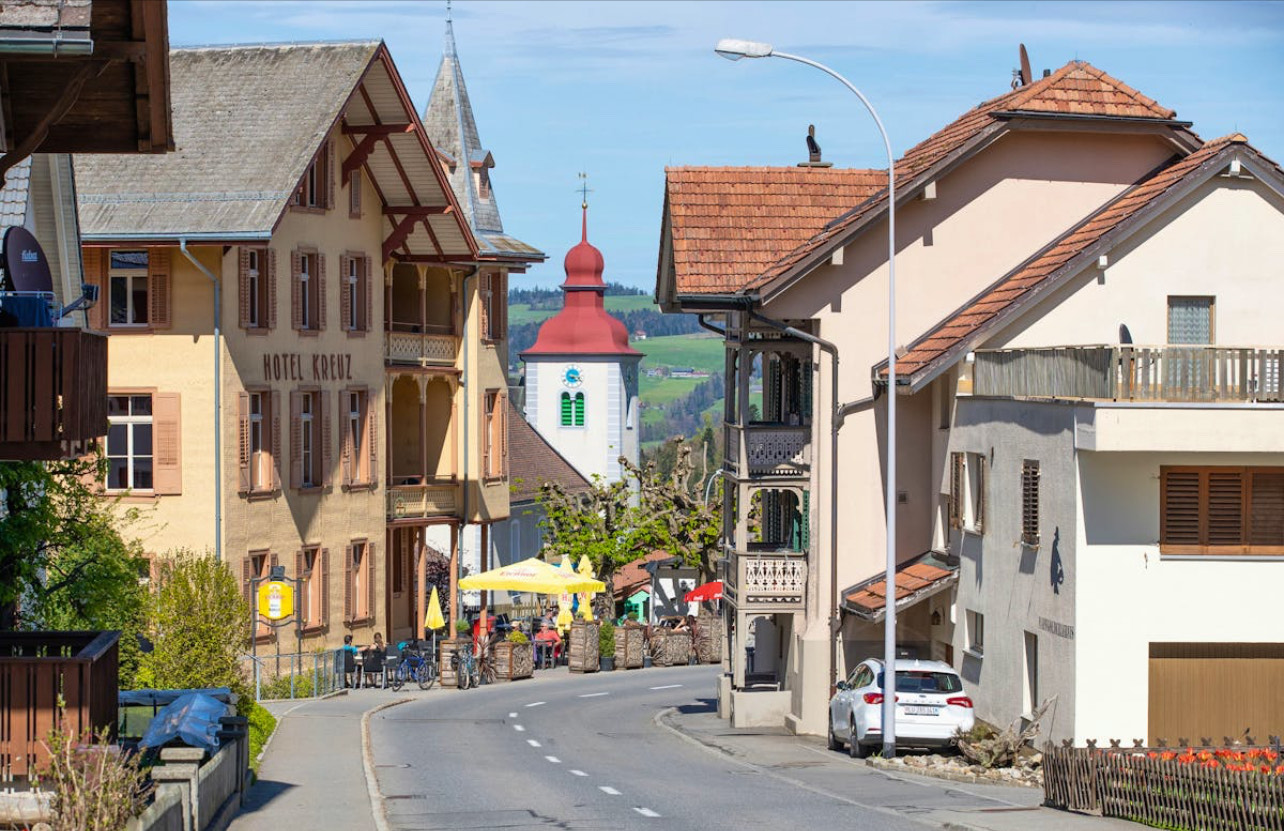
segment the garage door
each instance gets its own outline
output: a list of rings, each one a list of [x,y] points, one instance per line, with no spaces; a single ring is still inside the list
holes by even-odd
[[[1284,736],[1284,644],[1206,643],[1151,643],[1149,652],[1148,741],[1153,746],[1160,737],[1175,746],[1182,737],[1196,744],[1205,736],[1220,745],[1225,737],[1240,738],[1247,734],[1264,744],[1272,734]]]

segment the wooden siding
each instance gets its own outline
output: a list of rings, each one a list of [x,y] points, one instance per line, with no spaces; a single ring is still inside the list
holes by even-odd
[[[1278,693],[1284,686],[1284,643],[1151,643],[1149,660],[1148,734],[1151,745],[1164,738],[1171,745],[1193,743],[1221,742],[1227,737],[1240,741],[1246,734],[1263,741],[1271,735],[1284,735],[1284,697]]]
[[[80,455],[87,443],[107,434],[107,338],[101,334],[70,328],[15,328],[0,330],[0,458],[12,460],[50,460]]]

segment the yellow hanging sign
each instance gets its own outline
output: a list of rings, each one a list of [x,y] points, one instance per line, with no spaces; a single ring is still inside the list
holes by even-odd
[[[258,609],[260,616],[272,621],[278,621],[292,616],[294,612],[294,587],[288,583],[280,581],[270,581],[258,587]]]

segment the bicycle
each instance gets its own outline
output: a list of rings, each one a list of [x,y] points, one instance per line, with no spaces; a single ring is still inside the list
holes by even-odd
[[[411,680],[415,681],[421,690],[429,690],[437,681],[437,670],[436,661],[432,659],[431,654],[426,655],[421,651],[408,647],[402,651],[402,656],[389,680],[389,686],[395,691],[400,691],[405,684]]]
[[[463,690],[478,686],[481,682],[480,668],[471,648],[465,645],[453,653],[451,657],[452,667],[456,675],[458,689]]]

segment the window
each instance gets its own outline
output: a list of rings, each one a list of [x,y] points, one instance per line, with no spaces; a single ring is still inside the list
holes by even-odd
[[[363,183],[363,174],[361,170],[357,169],[350,174],[349,181],[349,212],[350,218],[357,219],[361,217],[362,213],[362,204],[361,206]]]
[[[110,254],[109,276],[110,322],[111,326],[146,326],[149,322],[150,299],[149,286],[149,252],[145,250],[118,251],[114,249]]]
[[[1213,321],[1214,298],[1210,296],[1168,296],[1168,344],[1192,344],[1205,345],[1213,343],[1214,332]]]
[[[481,328],[483,339],[491,341],[503,339],[506,335],[507,309],[507,282],[505,273],[484,272],[480,279]]]
[[[372,291],[369,272],[371,259],[361,254],[348,253],[341,257],[340,268],[342,277],[341,294],[341,328],[349,333],[370,331]]]
[[[574,426],[581,427],[585,425],[585,397],[583,393],[576,393],[574,400]]]
[[[1030,632],[1023,632],[1024,646],[1023,653],[1022,714],[1032,714],[1039,705],[1038,640],[1036,635]]]
[[[373,615],[375,596],[372,565],[374,545],[364,540],[355,540],[347,547],[345,578],[345,622],[351,625],[371,619]]]
[[[273,491],[279,487],[276,469],[276,461],[279,457],[279,393],[264,390],[251,390],[239,394],[238,411],[240,426],[240,491],[244,493]]]
[[[1024,460],[1022,466],[1021,490],[1022,496],[1022,530],[1021,543],[1030,546],[1038,546],[1040,542],[1039,511],[1039,493],[1040,463],[1035,460]]]
[[[489,390],[485,392],[483,435],[485,443],[483,450],[483,475],[487,478],[499,478],[506,475],[507,445],[506,410],[506,394],[498,390]]]
[[[344,482],[345,486],[358,486],[371,485],[376,471],[376,436],[374,415],[371,408],[369,391],[364,389],[348,389],[340,394],[340,421],[342,432]]]
[[[305,630],[315,630],[328,625],[329,613],[328,580],[329,576],[329,551],[318,546],[309,546],[296,553],[296,574],[302,581],[297,610]]]
[[[982,454],[955,452],[950,454],[950,526],[978,534],[983,533],[986,507],[986,477],[987,459]]]
[[[277,555],[267,550],[249,551],[242,561],[242,595],[253,611],[256,607],[256,593],[261,581],[270,576],[272,567],[278,565]],[[255,639],[270,639],[275,631],[260,616],[253,625]],[[255,583],[256,578],[259,582]]]
[[[966,650],[978,657],[984,655],[984,615],[971,610],[966,610]]]
[[[571,426],[573,422],[573,403],[569,392],[562,392],[560,398],[560,422],[561,426]]]
[[[1209,555],[1284,555],[1284,467],[1161,467],[1160,528],[1160,552],[1166,554]]]
[[[318,488],[329,484],[328,417],[324,404],[329,395],[319,390],[304,390],[291,393],[291,487],[298,489]]]
[[[332,179],[333,157],[333,142],[326,141],[306,170],[292,201],[293,206],[308,209],[325,210],[333,207],[333,184]]]
[[[108,400],[109,427],[105,449],[109,467],[106,487],[107,491],[145,490],[150,491],[153,487],[153,424],[152,395],[109,395]]]
[[[275,269],[275,254],[270,249],[241,247],[239,257],[239,307],[241,328],[264,332],[276,326]]]
[[[325,328],[326,315],[325,292],[325,257],[312,249],[297,249],[292,255],[292,312],[293,328],[301,332],[315,332]]]

